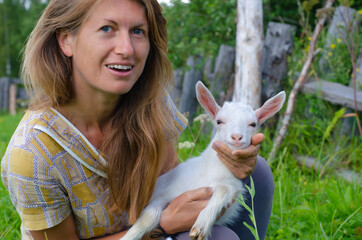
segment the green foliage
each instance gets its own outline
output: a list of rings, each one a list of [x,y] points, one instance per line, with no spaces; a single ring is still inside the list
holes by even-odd
[[[207,0],[191,0],[190,4],[186,4],[179,0],[172,0],[173,6],[163,6],[164,14],[168,22],[169,50],[169,57],[175,68],[183,67],[187,57],[191,55],[214,56],[217,52],[220,45],[225,44],[235,46],[236,26],[236,0],[225,0],[221,1]]]
[[[281,158],[277,169],[274,170],[274,174],[276,186],[274,198],[273,212],[271,217],[269,229],[268,239],[357,239],[360,234],[360,225],[362,214],[360,203],[362,200],[362,195],[361,188],[358,183],[349,184],[341,179],[336,180],[333,176],[328,176],[322,179],[318,178],[313,171],[296,166],[292,156],[287,154]]]
[[[181,135],[178,140],[178,146],[175,147],[178,149],[178,157],[180,162],[184,162],[191,157],[200,155],[206,148],[208,146],[211,135],[212,124],[209,120],[203,121],[197,120],[197,116],[190,127],[190,124],[185,131]],[[205,117],[205,114],[200,114],[199,116]]]
[[[249,213],[249,217],[251,221],[253,224],[253,226],[250,226],[248,223],[244,222],[243,223],[252,233],[255,239],[255,240],[259,240],[259,237],[257,227],[256,220],[254,212],[254,204],[255,188],[253,180],[253,179],[250,175],[250,185],[252,186],[245,185],[251,197],[252,208],[249,207],[246,203],[244,198],[242,194],[241,194],[237,200]]]
[[[31,3],[28,9],[26,7],[25,1],[17,0],[3,0],[0,4],[0,76],[7,76],[6,66],[6,62],[9,56],[11,69],[10,76],[13,77],[19,77],[19,73],[21,58],[21,52],[28,36],[33,28],[39,15],[46,5],[40,0],[34,0],[28,1]]]
[[[15,239],[21,239],[20,228],[21,221],[19,216],[12,204],[9,195],[7,191],[1,181],[0,186],[0,239],[6,239],[10,240]],[[1,160],[12,135],[21,119],[23,115],[22,114],[18,114],[14,116],[4,115],[0,115],[0,158]]]

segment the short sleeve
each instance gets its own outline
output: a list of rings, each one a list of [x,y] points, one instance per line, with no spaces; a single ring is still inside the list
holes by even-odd
[[[167,91],[165,92],[166,94],[165,103],[168,109],[171,111],[173,123],[175,126],[178,132],[178,134],[182,133],[187,126],[188,122],[187,118],[182,114],[179,112],[174,103],[169,95]]]
[[[21,218],[23,227],[29,230],[40,230],[52,227],[60,223],[72,212],[66,192],[61,185],[58,180],[51,176],[52,166],[51,161],[47,160],[40,154],[35,153],[28,149],[24,149],[17,147],[9,148],[4,158],[5,162],[4,167],[6,167],[5,172],[6,183],[11,199]]]

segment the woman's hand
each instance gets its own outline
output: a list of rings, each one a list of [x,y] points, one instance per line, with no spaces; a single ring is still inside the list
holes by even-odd
[[[182,194],[178,197],[171,201],[167,208],[163,212],[161,216],[160,222],[160,226],[169,234],[173,234],[190,230],[192,226],[195,222],[197,218],[200,213],[206,206],[209,200],[212,195],[212,188],[203,187],[195,190],[188,191]]]
[[[250,146],[244,149],[231,150],[228,146],[223,143],[219,141],[215,141],[212,147],[217,153],[219,158],[225,165],[237,178],[242,179],[249,176],[253,171],[256,165],[258,151],[259,149],[259,145],[264,139],[264,134],[258,133],[252,137]]]

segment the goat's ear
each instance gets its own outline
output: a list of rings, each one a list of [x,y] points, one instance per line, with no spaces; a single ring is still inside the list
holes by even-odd
[[[201,81],[198,81],[196,85],[196,95],[199,102],[203,107],[211,116],[214,120],[215,118],[217,113],[219,112],[220,108],[220,107],[216,102],[214,98],[210,92]]]
[[[260,124],[262,123],[271,117],[279,111],[282,107],[284,103],[286,96],[285,92],[283,91],[282,91],[272,98],[271,98],[264,103],[263,106],[255,111],[256,115],[258,119],[258,123]]]

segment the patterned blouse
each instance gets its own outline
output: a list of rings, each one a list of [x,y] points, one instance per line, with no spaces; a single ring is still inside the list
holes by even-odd
[[[32,239],[28,230],[41,230],[53,227],[61,222],[72,213],[74,218],[78,236],[83,239],[101,236],[125,230],[127,226],[126,222],[127,216],[123,213],[112,212],[107,204],[109,195],[109,190],[106,177],[106,161],[98,151],[67,119],[54,109],[50,108],[44,111],[27,111],[16,130],[10,142],[6,152],[1,162],[1,175],[3,183],[8,190],[13,204],[16,208],[22,220],[22,239]],[[173,113],[173,120],[180,134],[186,126],[188,120],[178,112],[168,96],[165,103]]]

